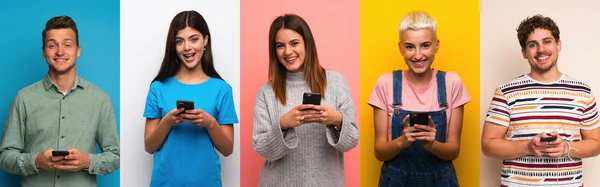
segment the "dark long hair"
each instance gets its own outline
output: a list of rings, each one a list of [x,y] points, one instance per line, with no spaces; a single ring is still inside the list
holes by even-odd
[[[203,38],[210,36],[208,25],[202,15],[195,11],[183,11],[176,15],[171,22],[167,36],[165,52],[161,67],[157,75],[152,82],[157,81],[163,81],[169,77],[174,76],[180,68],[181,64],[181,61],[177,55],[176,48],[175,37],[177,32],[187,27],[193,28],[197,30],[202,34]],[[211,37],[208,37],[208,41],[200,61],[201,67],[204,73],[211,77],[222,79],[215,69],[213,61],[211,43]]]
[[[271,25],[269,33],[269,81],[272,85],[277,100],[279,100],[284,106],[286,103],[286,69],[278,59],[275,45],[276,41],[275,40],[277,32],[281,29],[289,29],[294,31],[303,37],[305,48],[305,57],[302,69],[305,80],[312,92],[321,93],[324,99],[325,95],[324,94],[327,82],[326,73],[325,69],[319,63],[315,41],[311,31],[306,21],[299,16],[292,14],[286,14],[276,18]]]

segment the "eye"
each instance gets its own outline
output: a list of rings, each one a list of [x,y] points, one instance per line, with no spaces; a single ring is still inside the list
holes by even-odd
[[[291,42],[291,46],[295,47],[301,42],[295,41],[293,42]]]
[[[550,40],[546,40],[545,39],[544,44],[549,44],[553,42]]]
[[[428,43],[424,43],[426,44],[422,44],[422,48],[427,49],[432,45]]]
[[[183,42],[184,41],[180,39],[176,39],[175,41],[176,45],[181,45]]]
[[[71,46],[71,44],[64,44],[65,49],[66,48],[70,48]]]
[[[285,46],[281,43],[277,43],[275,46],[276,49],[281,49]]]
[[[55,44],[49,44],[46,46],[50,49],[54,49],[55,48]]]
[[[200,39],[197,37],[193,37],[192,39],[191,37],[191,42],[194,43],[195,43]]]
[[[537,45],[538,44],[531,42],[533,43],[529,43],[527,46],[530,48],[536,47]]]
[[[414,49],[414,46],[413,45],[407,45],[404,47],[408,50],[410,50]]]

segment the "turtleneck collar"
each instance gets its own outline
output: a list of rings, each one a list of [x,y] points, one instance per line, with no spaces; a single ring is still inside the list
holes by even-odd
[[[286,76],[287,82],[294,83],[304,82],[304,73],[302,72],[287,72],[286,70]]]

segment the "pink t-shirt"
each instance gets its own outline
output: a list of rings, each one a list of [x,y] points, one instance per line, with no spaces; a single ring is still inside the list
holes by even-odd
[[[415,90],[406,78],[406,71],[403,71],[402,76],[402,105],[398,107],[404,110],[425,112],[426,111],[438,111],[442,109],[439,105],[437,95],[438,92],[436,75],[438,70],[434,70],[429,85],[421,90]],[[388,112],[388,140],[391,140],[391,131],[392,113],[394,112],[393,99],[393,73],[387,73],[379,77],[374,87],[369,99],[368,104],[374,107],[384,110]],[[447,117],[448,115],[447,122],[449,124],[452,109],[463,105],[470,101],[471,99],[460,77],[455,73],[451,72],[447,72],[445,77],[446,79],[446,90],[448,106],[446,109]]]

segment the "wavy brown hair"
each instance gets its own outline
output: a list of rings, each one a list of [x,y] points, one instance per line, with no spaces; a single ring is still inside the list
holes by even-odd
[[[555,40],[556,41],[560,40],[560,32],[558,27],[554,21],[551,18],[538,14],[531,17],[527,17],[526,19],[522,21],[517,29],[517,35],[519,42],[520,46],[525,50],[525,45],[527,41],[526,41],[528,37],[534,30],[538,28],[543,29],[550,31]]]
[[[312,92],[319,93],[324,97],[327,81],[325,69],[319,63],[315,41],[311,31],[306,21],[298,15],[292,14],[286,14],[276,18],[272,23],[269,32],[269,83],[271,83],[277,100],[278,100],[284,105],[286,105],[286,77],[287,71],[280,61],[277,55],[275,41],[277,32],[282,29],[289,29],[294,31],[304,38],[305,56],[303,64],[301,68],[305,79],[306,83]]]

